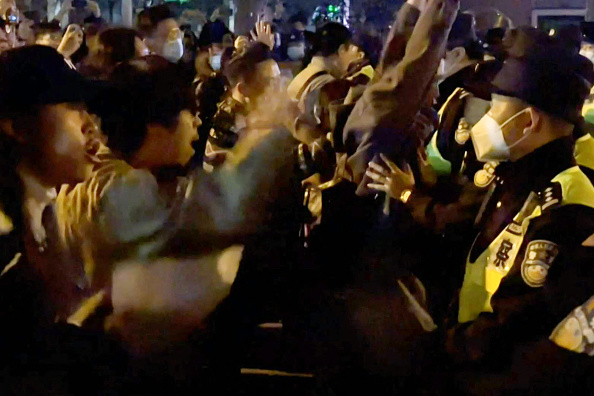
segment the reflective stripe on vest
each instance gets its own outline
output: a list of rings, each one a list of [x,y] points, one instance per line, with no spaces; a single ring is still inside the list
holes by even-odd
[[[462,323],[475,320],[482,312],[492,312],[491,299],[498,289],[503,278],[508,274],[515,262],[522,245],[531,220],[541,215],[548,205],[541,206],[541,202],[536,193],[531,193],[520,212],[514,218],[512,223],[507,226],[478,258],[474,263],[470,263],[470,253],[467,260],[463,285],[460,292],[458,321]],[[577,204],[594,208],[594,188],[588,179],[577,166],[568,169],[556,176],[551,182],[561,184],[562,196],[561,205]]]
[[[578,164],[585,167],[590,169],[594,169],[594,138],[588,134],[577,139],[575,143],[575,148],[574,155]]]
[[[446,176],[450,174],[452,166],[451,162],[445,159],[441,154],[437,146],[437,138],[438,132],[435,132],[430,142],[426,148],[427,157],[427,161],[439,176]]]

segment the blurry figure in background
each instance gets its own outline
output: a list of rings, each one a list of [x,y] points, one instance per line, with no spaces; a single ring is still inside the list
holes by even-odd
[[[192,30],[190,25],[182,25],[180,28],[183,33],[184,54],[182,58],[182,62],[189,65],[193,68],[198,52],[198,38]]]
[[[489,6],[473,8],[464,12],[473,16],[476,22],[476,27],[475,27],[478,37],[484,42],[485,38],[489,31],[496,29],[504,31],[515,28],[511,18],[510,18],[497,9]]]
[[[364,58],[364,54],[357,46],[352,43],[352,36],[348,28],[338,23],[330,22],[318,29],[312,39],[313,41],[311,49],[312,59],[308,66],[294,78],[288,88],[288,93],[290,98],[298,102],[301,109],[305,109],[303,101],[309,92],[318,89],[329,82],[346,77],[349,67],[352,63],[360,60]]]
[[[17,33],[19,40],[23,42],[26,45],[31,45],[35,44],[35,35],[34,26],[39,20],[39,12],[25,12],[18,26]]]
[[[101,11],[98,3],[92,0],[65,0],[62,4],[60,11],[55,17],[55,20],[59,22],[62,26],[66,26],[70,24],[77,24],[81,26],[83,25],[86,18],[93,16],[96,18],[101,18]]]
[[[225,49],[225,41],[226,36],[232,35],[225,23],[217,19],[217,20],[209,22],[204,26],[198,39],[198,43],[202,51],[208,51],[209,55],[209,63],[211,68],[215,71],[221,71],[221,60],[223,52]]]
[[[124,28],[115,28],[102,31],[96,39],[96,44],[92,46],[88,57],[81,66],[80,71],[83,75],[97,79],[102,79],[107,80],[114,68],[120,63],[148,55],[148,50],[138,32],[132,29]]]
[[[35,35],[35,44],[42,45],[56,49],[68,61],[70,66],[74,69],[74,64],[71,60],[71,57],[80,49],[84,42],[84,34],[80,26],[74,24],[69,26],[64,34],[63,34],[57,22],[50,23],[41,23],[34,27]]]
[[[181,26],[188,25],[191,31],[196,32],[200,31],[207,22],[207,18],[204,13],[197,9],[184,9],[182,13],[178,19],[178,22]]]
[[[44,22],[34,25],[35,39],[35,44],[47,46],[57,49],[61,41],[63,36],[62,31],[58,22],[54,21],[48,23]]]
[[[25,44],[18,38],[18,26],[21,18],[21,14],[16,5],[15,0],[2,0],[0,3],[0,51],[21,46]]]
[[[210,18],[210,22],[214,22],[218,21],[224,23],[222,24],[227,25],[228,21],[231,16],[233,16],[233,11],[226,5],[220,5],[222,6],[216,8]]]
[[[171,62],[176,63],[182,59],[184,52],[183,34],[181,31],[173,13],[167,5],[163,4],[149,8],[141,12],[138,16],[137,23],[137,27],[139,31],[144,37],[144,41],[150,52],[163,57]]]
[[[244,53],[232,59],[225,69],[224,73],[230,87],[226,98],[220,103],[212,121],[212,126],[209,132],[209,142],[210,146],[207,151],[207,155],[220,150],[228,150],[234,147],[241,136],[241,131],[248,127],[248,116],[262,105],[262,100],[271,99],[263,96],[270,87],[277,83],[280,76],[280,71],[277,63],[272,59],[269,45],[261,42],[257,42],[250,45]],[[272,100],[281,100],[277,98]]]
[[[474,70],[479,61],[483,61],[483,52],[474,28],[475,22],[471,14],[460,13],[456,19],[453,26],[448,39],[447,51],[442,61],[438,72],[439,86],[439,97],[436,105],[436,109],[440,109],[456,88],[466,88],[466,84],[475,78]]]
[[[199,36],[198,43],[200,48],[195,60],[195,66],[196,74],[194,82],[198,111],[203,122],[199,131],[199,139],[194,145],[196,152],[195,157],[192,161],[192,167],[202,168],[213,117],[217,110],[217,107],[228,87],[227,81],[223,74],[224,67],[236,52],[233,41],[229,46],[228,40],[232,40],[232,34],[221,20],[216,19],[205,25]],[[237,37],[237,50],[242,51],[247,45],[248,41],[247,37]]]
[[[307,24],[307,18],[304,12],[299,12],[288,19],[291,26],[290,34],[288,33],[283,41],[287,57],[290,61],[297,62],[302,61],[305,56],[306,50],[306,45],[305,32]]]

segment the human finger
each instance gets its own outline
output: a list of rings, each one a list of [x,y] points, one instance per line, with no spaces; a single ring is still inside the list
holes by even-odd
[[[386,183],[387,179],[387,177],[383,175],[376,173],[373,172],[369,170],[367,170],[366,173],[366,175],[374,181],[380,183]]]
[[[384,167],[381,165],[374,162],[370,162],[368,165],[370,166],[368,167],[374,170],[374,171],[387,177],[389,174],[389,170]]]
[[[388,191],[388,187],[382,184],[369,183],[367,186],[370,189],[375,190],[387,193]]]

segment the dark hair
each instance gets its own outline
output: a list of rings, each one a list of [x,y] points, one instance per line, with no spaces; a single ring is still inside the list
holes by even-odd
[[[166,4],[161,4],[144,10],[140,12],[137,18],[137,28],[143,35],[148,36],[152,35],[159,23],[163,21],[168,19],[175,18],[175,16],[171,9]]]
[[[299,22],[305,25],[307,24],[308,20],[308,19],[304,12],[303,11],[299,11],[299,12],[290,17],[288,21],[291,25],[292,24]]]
[[[140,37],[139,33],[133,29],[123,28],[114,28],[105,30],[98,35],[99,42],[104,46],[105,52],[105,59],[109,64],[114,65],[118,63],[128,61],[134,59],[136,56],[136,50],[135,39]]]
[[[268,46],[259,42],[251,43],[246,51],[246,52],[237,56],[230,61],[224,70],[224,74],[232,86],[240,82],[251,84],[257,76],[257,65],[268,60],[272,59],[270,50]]]
[[[312,55],[321,55],[325,57],[330,56],[337,53],[340,47],[351,42],[352,35],[348,28],[341,24],[336,22],[329,22],[319,28],[313,38],[312,47]]]
[[[191,90],[191,81],[185,81],[179,67],[157,56],[148,56],[143,58],[123,63],[115,68],[110,77],[111,87],[95,102],[91,108],[102,120],[102,129],[108,138],[108,146],[125,159],[130,159],[141,146],[145,139],[148,125],[154,123],[169,127],[173,126],[177,122],[179,114],[182,110],[196,111],[196,106]]]
[[[227,27],[223,22],[219,20],[215,20],[214,22],[209,22],[205,24],[199,36],[198,41],[200,47],[209,46],[213,44],[222,44],[226,35],[231,33]]]
[[[34,25],[33,29],[36,35],[50,33],[62,32],[59,22],[55,21],[51,22],[45,22],[39,23]]]
[[[0,174],[0,209],[12,220],[14,228],[19,230],[22,225],[22,212],[23,188],[21,180],[17,172],[17,167],[21,161],[22,155],[20,148],[20,144],[16,142],[14,138],[0,129],[0,165],[3,170]],[[14,129],[18,132],[24,129],[31,130],[38,130],[39,116],[40,108],[35,106],[13,117],[14,125]]]

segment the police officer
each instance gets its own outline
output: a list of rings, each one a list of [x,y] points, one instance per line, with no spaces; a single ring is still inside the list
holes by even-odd
[[[492,109],[472,128],[471,137],[477,158],[482,161],[495,161],[501,163],[494,171],[494,180],[476,218],[478,233],[467,257],[462,286],[447,327],[446,352],[455,364],[458,390],[482,394],[487,387],[494,393],[518,392],[523,387],[540,380],[544,384],[542,373],[550,373],[552,367],[561,369],[557,360],[541,366],[534,366],[535,360],[518,359],[516,353],[522,350],[522,356],[549,350],[551,343],[537,344],[541,340],[547,340],[553,329],[577,305],[587,300],[582,274],[588,274],[594,256],[589,241],[594,232],[594,187],[577,165],[574,156],[573,129],[580,116],[580,109],[591,88],[585,77],[592,73],[592,65],[556,39],[534,29],[527,29],[533,40],[523,43],[524,48],[518,56],[510,55],[493,82]],[[394,170],[383,178],[403,181],[398,189],[394,183],[388,183],[390,194],[414,207],[415,191],[398,170]],[[383,182],[382,175],[375,174],[376,181]],[[434,209],[428,204],[427,214]],[[557,376],[547,376],[550,381]]]
[[[456,360],[477,365],[479,370],[488,372],[489,363],[504,371],[515,348],[549,332],[551,324],[557,320],[557,306],[563,304],[558,294],[555,299],[549,294],[552,288],[567,295],[575,291],[570,282],[564,283],[588,261],[574,255],[583,253],[583,246],[594,232],[594,187],[577,165],[573,155],[573,132],[581,107],[591,88],[586,78],[592,71],[592,64],[572,52],[555,39],[534,30],[530,33],[534,37],[533,45],[526,48],[520,57],[509,57],[494,81],[495,90],[490,111],[473,128],[471,134],[477,158],[483,161],[501,161],[495,172],[496,179],[477,217],[480,231],[469,253],[458,303],[457,323],[448,333],[448,351]]]

